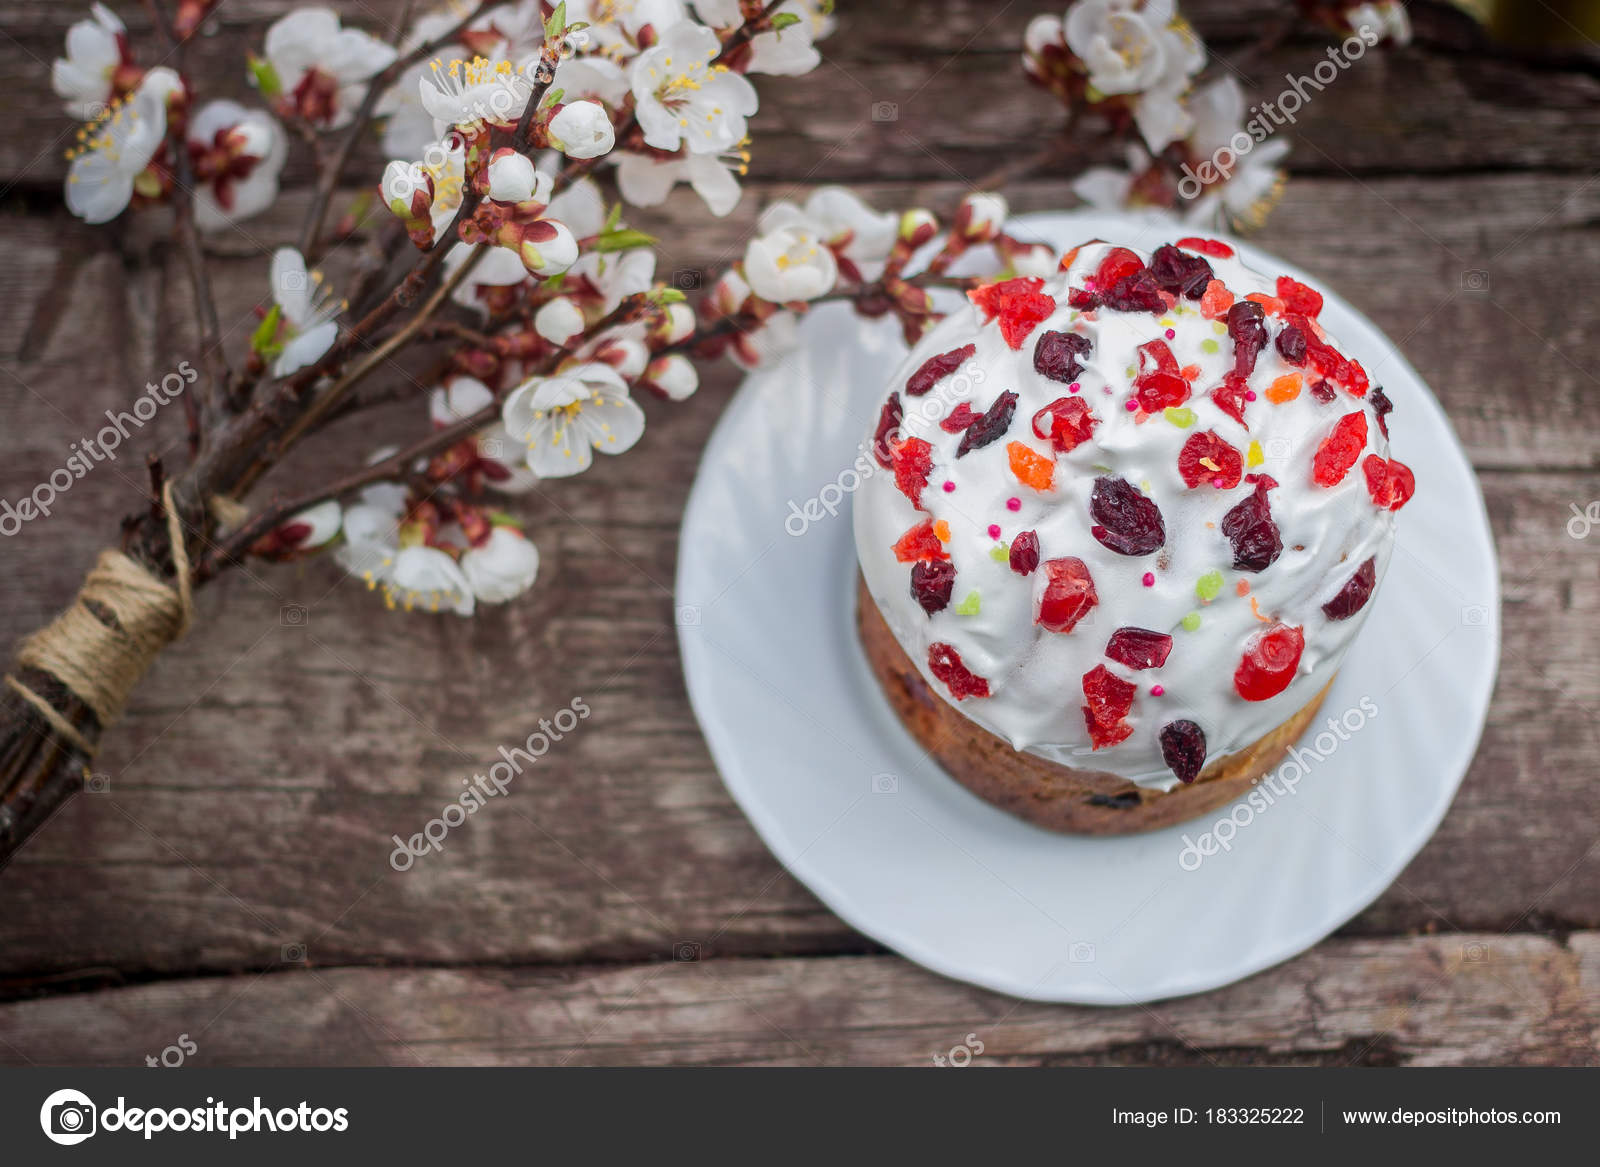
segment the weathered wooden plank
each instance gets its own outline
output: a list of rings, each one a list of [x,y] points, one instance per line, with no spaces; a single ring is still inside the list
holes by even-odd
[[[980,1066],[1077,1064],[1590,1065],[1600,1063],[1600,937],[1582,932],[1564,944],[1541,937],[1465,933],[1445,937],[1333,941],[1279,968],[1218,992],[1139,1008],[1093,1009],[1017,1002],[941,979],[892,957],[674,962],[612,969],[525,970],[294,969],[255,976],[191,979],[0,1005],[0,1064],[136,1065],[185,1039],[194,1046],[189,1065],[883,1065],[934,1066],[936,1055]]]

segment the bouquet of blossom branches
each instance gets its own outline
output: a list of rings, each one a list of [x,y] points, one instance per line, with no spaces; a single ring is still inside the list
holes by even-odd
[[[0,703],[0,862],[83,783],[98,741],[155,655],[190,627],[194,590],[245,560],[285,562],[324,551],[396,609],[470,616],[478,605],[509,602],[536,583],[540,555],[500,500],[632,449],[646,428],[641,395],[679,402],[695,392],[703,363],[725,357],[750,368],[796,344],[798,315],[822,300],[846,300],[865,316],[894,316],[909,344],[938,318],[930,289],[997,280],[1038,278],[1056,269],[1054,253],[1005,234],[1006,200],[988,190],[1097,140],[1122,145],[1128,166],[1085,170],[1069,189],[1094,206],[1176,213],[1197,226],[1257,224],[1281,188],[1280,144],[1230,76],[1206,80],[1207,50],[1170,0],[1083,0],[1029,24],[1022,58],[1026,75],[1065,107],[1061,134],[984,181],[942,220],[927,208],[880,212],[838,186],[767,207],[742,255],[691,303],[656,277],[652,237],[626,221],[687,183],[713,216],[732,211],[751,157],[748,122],[759,106],[752,75],[809,73],[835,20],[830,0],[481,0],[406,19],[392,44],[311,6],[280,18],[238,72],[256,92],[250,103],[196,93],[185,51],[221,0],[144,0],[154,40],[136,47],[119,17],[98,2],[71,31],[51,78],[70,115],[84,120],[63,192],[68,209],[91,224],[130,213],[164,215],[186,260],[201,348],[183,402],[189,438],[183,466],[151,459],[150,507],[126,520],[65,613],[22,645]],[[315,189],[297,238],[274,249],[261,274],[270,302],[239,346],[225,344],[207,273],[207,239],[273,206],[286,158],[298,148],[316,163]],[[356,452],[349,467],[309,486],[266,491],[258,485],[304,438],[391,401],[415,383],[432,387],[415,439],[402,447]],[[1344,37],[1345,51],[1410,36],[1400,4],[1301,1],[1298,13]],[[389,161],[381,176],[348,174],[361,143],[379,134]],[[347,247],[348,283],[332,287],[319,266]],[[370,193],[338,208],[341,185],[352,178]]]

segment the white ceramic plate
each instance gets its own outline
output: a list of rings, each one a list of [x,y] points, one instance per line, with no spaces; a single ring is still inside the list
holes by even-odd
[[[1303,738],[1305,777],[1281,771],[1270,805],[1264,792],[1176,828],[1125,838],[1083,838],[1050,834],[992,808],[949,778],[903,730],[867,669],[853,629],[855,568],[849,496],[836,485],[857,457],[903,347],[890,322],[861,323],[844,305],[823,305],[804,321],[802,350],[746,380],[711,436],[685,513],[677,585],[681,648],[691,700],[724,782],[781,863],[851,926],[934,971],[1021,998],[1093,1004],[1129,1004],[1203,991],[1243,978],[1308,948],[1358,913],[1393,882],[1438,826],[1472,757],[1486,716],[1498,658],[1499,598],[1495,551],[1478,484],[1448,421],[1423,381],[1380,331],[1339,297],[1328,294],[1322,319],[1392,397],[1396,453],[1415,469],[1418,492],[1399,517],[1398,548],[1365,626],[1321,711],[1336,718],[1370,698],[1376,715],[1350,713],[1356,731]],[[1052,215],[1021,218],[1012,230],[1064,248],[1093,237],[1150,249],[1185,231],[1102,216]],[[1229,240],[1258,271],[1321,281],[1238,240]],[[790,508],[818,498],[838,511],[808,524]]]

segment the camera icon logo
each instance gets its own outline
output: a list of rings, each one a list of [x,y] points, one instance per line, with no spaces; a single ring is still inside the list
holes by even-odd
[[[287,604],[280,607],[280,625],[287,627],[302,627],[308,624],[309,612],[305,606],[297,604]]]
[[[870,789],[873,794],[895,794],[898,790],[898,781],[896,775],[889,773],[879,773],[872,776],[870,784]]]
[[[111,780],[110,775],[104,773],[90,772],[85,774],[84,785],[85,792],[93,794],[102,794],[109,793],[111,789]]]
[[[281,292],[298,292],[306,290],[307,284],[307,273],[303,270],[288,270],[280,273],[279,283]]]
[[[504,457],[504,442],[499,438],[479,438],[478,451],[480,456],[486,459],[498,461]]]
[[[899,117],[899,106],[896,102],[882,101],[875,101],[871,107],[871,121],[880,123],[895,122]]]
[[[1288,460],[1292,452],[1291,442],[1285,438],[1273,438],[1267,440],[1262,447],[1266,459],[1274,461]]]
[[[701,623],[701,609],[694,605],[682,605],[675,610],[675,623],[681,627],[698,627]]]
[[[1069,963],[1093,963],[1096,959],[1096,949],[1094,943],[1084,942],[1075,942],[1069,948]]]
[[[675,943],[672,950],[674,962],[683,963],[694,963],[701,961],[702,951],[702,946],[700,942],[695,940],[683,940]]]
[[[54,1092],[47,1097],[40,1110],[40,1122],[44,1133],[51,1141],[60,1145],[76,1145],[94,1135],[97,1129],[97,1110],[94,1103],[83,1093],[70,1089],[62,1089]]]
[[[1491,277],[1488,271],[1480,269],[1472,269],[1461,272],[1460,285],[1463,292],[1486,294],[1491,290]]]
[[[1487,944],[1475,942],[1463,946],[1463,962],[1468,963],[1487,963],[1490,959],[1490,950]]]
[[[1486,626],[1488,613],[1486,607],[1479,605],[1472,605],[1461,608],[1462,623],[1467,626],[1480,627]]]
[[[304,963],[307,958],[307,949],[305,943],[288,943],[281,946],[281,960],[286,963]]]
[[[697,290],[702,286],[703,278],[700,270],[693,268],[675,270],[672,277],[672,285],[676,290],[683,291]]]

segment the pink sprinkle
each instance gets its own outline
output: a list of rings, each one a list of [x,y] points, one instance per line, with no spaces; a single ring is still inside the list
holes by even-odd
[[[953,492],[956,488],[955,482],[947,480],[943,485],[944,492]]]
[[[997,524],[991,524],[988,528],[989,536],[993,539],[999,539],[1003,529]]]
[[[1080,383],[1074,382],[1069,385],[1069,393],[1078,393],[1081,387]]]
[[[1175,339],[1176,334],[1174,329],[1168,328],[1165,332],[1166,339]]]
[[[1144,574],[1142,581],[1144,586],[1149,587],[1154,586],[1155,581],[1155,577],[1153,573],[1148,572]]]
[[[1154,697],[1159,697],[1163,696],[1165,691],[1163,686],[1156,684],[1151,687],[1150,694]]]
[[[1020,510],[1020,499],[1016,497],[1012,497],[1007,500],[1006,505],[1009,511],[1016,512]]]
[[[1254,390],[1247,390],[1244,396],[1246,401],[1255,401],[1257,396]]]
[[[1126,408],[1129,412],[1133,412],[1137,410],[1139,406],[1136,400],[1131,399],[1126,402]]]

